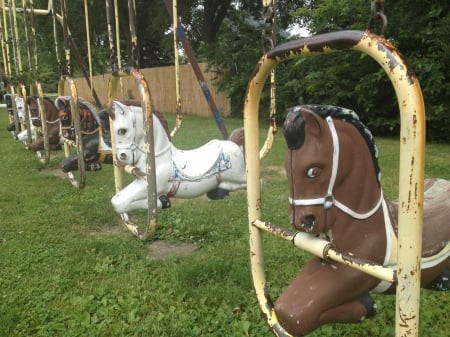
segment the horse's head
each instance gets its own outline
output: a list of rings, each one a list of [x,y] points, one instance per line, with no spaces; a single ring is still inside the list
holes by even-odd
[[[62,135],[64,138],[74,140],[75,138],[72,116],[70,108],[70,96],[60,96],[55,99],[54,105],[56,106],[61,123]]]
[[[145,154],[142,148],[143,136],[144,136],[143,121],[143,115],[140,102],[136,101],[124,102],[114,100],[109,108],[109,113],[112,120],[113,130],[117,153],[117,159],[124,164],[132,165],[137,163],[140,158]]]
[[[284,123],[283,132],[287,143],[288,149],[285,159],[285,164],[289,185],[289,216],[291,224],[298,229],[316,234],[328,232],[332,227],[337,217],[345,214],[357,219],[364,219],[372,215],[379,207],[381,201],[376,173],[378,173],[378,166],[360,132],[354,127],[356,122],[362,125],[354,112],[350,110],[331,106],[323,106],[309,105],[294,107],[289,110]],[[378,196],[375,207],[369,198],[373,199],[374,189]],[[372,152],[376,152],[376,147],[372,147]],[[368,133],[371,142],[371,136],[369,131],[364,129]]]
[[[24,101],[22,97],[20,96],[16,96],[15,98],[15,102],[18,116],[19,120],[23,123],[25,122],[25,112]]]
[[[62,135],[63,137],[71,140],[75,140],[74,124],[70,101],[72,100],[71,96],[58,96],[55,101],[55,105],[61,122],[62,130]],[[100,126],[100,122],[94,112],[96,108],[86,100],[79,98],[78,100],[78,104],[80,116],[80,124],[82,133],[91,133],[96,131]]]
[[[41,127],[41,122],[39,106],[39,99],[35,96],[28,96],[27,99],[27,103],[29,107],[29,111],[31,120],[33,125],[37,127]]]
[[[146,154],[144,147],[144,115],[141,102],[133,100],[126,100],[122,101],[113,101],[109,107],[108,111],[112,121],[112,128],[115,140],[117,152],[117,159],[124,164],[135,165],[141,158],[145,158]],[[169,130],[167,121],[161,113],[152,109],[152,113],[154,146],[154,154],[156,158],[170,149],[171,142]]]

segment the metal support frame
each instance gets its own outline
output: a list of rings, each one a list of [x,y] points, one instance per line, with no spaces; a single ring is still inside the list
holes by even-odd
[[[147,181],[148,212],[147,223],[145,229],[132,221],[128,213],[124,213],[120,214],[123,224],[127,228],[141,240],[146,240],[152,238],[156,230],[157,220],[157,198],[156,171],[153,130],[153,118],[150,94],[148,84],[144,76],[140,70],[134,68],[124,71],[122,68],[120,55],[119,24],[117,0],[114,0],[115,26],[116,35],[116,45],[114,41],[112,13],[113,6],[110,0],[105,0],[108,26],[108,32],[111,55],[111,60],[112,76],[109,81],[108,88],[108,107],[118,95],[119,84],[123,92],[121,77],[126,76],[133,76],[141,97],[141,104],[144,116],[145,148],[147,161],[146,166],[146,173],[144,177],[137,176]],[[117,161],[117,152],[115,140],[115,133],[112,122],[110,119],[111,131],[112,153],[113,157],[115,189],[117,193],[123,188],[122,173],[124,171],[132,175],[136,171],[134,167],[124,166]],[[130,35],[132,35],[133,49],[133,54],[136,59],[137,56],[137,38],[135,28],[135,5],[133,0],[129,0]],[[132,61],[136,66],[139,60],[135,59]]]
[[[69,181],[75,188],[81,189],[85,187],[86,181],[86,172],[84,158],[84,145],[82,135],[78,97],[78,92],[75,84],[73,80],[69,75],[60,79],[58,87],[59,87],[59,96],[63,96],[65,83],[68,84],[70,91],[70,106],[73,126],[75,133],[75,140],[64,139],[64,152],[66,157],[70,156],[71,152],[71,148],[75,148],[77,153],[78,167],[76,176],[72,171],[68,172]]]
[[[247,167],[247,187],[250,258],[254,286],[260,307],[269,325],[277,336],[290,336],[279,323],[268,293],[264,270],[262,232],[271,226],[260,225],[266,223],[261,219],[262,211],[260,176],[259,139],[259,101],[264,84],[272,70],[280,63],[291,59],[346,50],[356,50],[371,56],[385,71],[395,89],[399,106],[401,121],[400,144],[400,158],[398,230],[398,256],[396,310],[396,337],[418,336],[420,288],[420,263],[422,240],[423,217],[424,166],[425,130],[425,109],[421,89],[415,74],[395,47],[383,38],[367,31],[340,31],[296,40],[278,46],[262,56],[254,70],[248,84],[244,110],[245,152]],[[270,232],[283,232],[279,229]]]
[[[39,104],[38,104],[40,120],[41,120],[41,128],[43,139],[43,144],[44,146],[43,155],[41,151],[37,151],[37,156],[40,162],[45,165],[49,164],[50,158],[50,149],[48,133],[47,128],[47,113],[46,108],[44,102],[44,96],[41,84],[39,80],[35,80],[35,86],[37,91]]]

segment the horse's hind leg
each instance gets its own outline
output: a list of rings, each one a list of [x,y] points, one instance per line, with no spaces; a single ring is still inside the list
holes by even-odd
[[[429,284],[425,288],[429,290],[442,291],[446,291],[450,290],[450,269],[446,269],[435,279]]]
[[[305,265],[295,279],[276,301],[275,310],[282,326],[293,335],[302,336],[327,323],[357,323],[376,314],[375,303],[369,294],[369,290],[375,286],[379,281],[373,278],[346,266],[321,261],[317,258],[313,258],[309,263]]]

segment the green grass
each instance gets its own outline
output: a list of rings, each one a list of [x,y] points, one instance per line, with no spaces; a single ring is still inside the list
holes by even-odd
[[[150,242],[141,242],[121,226],[118,215],[114,213],[109,200],[114,194],[113,167],[104,165],[101,172],[87,172],[86,188],[78,191],[65,179],[49,173],[49,169],[56,169],[63,154],[55,154],[47,168],[42,167],[35,157],[6,132],[7,113],[0,109],[0,258],[0,337],[38,336],[272,336],[262,317],[254,294],[249,263],[246,191],[237,191],[225,200],[213,202],[203,197],[190,200],[173,200],[173,208],[158,212],[158,224],[155,240],[171,243],[183,242],[196,245],[196,252],[187,256],[171,255],[164,259],[149,259]],[[287,223],[286,204],[287,186],[282,167],[285,144],[279,134],[272,150],[262,163],[263,211],[266,218],[278,223]],[[266,274],[273,296],[279,294],[309,257],[285,242],[270,236],[265,236]],[[358,325],[329,325],[316,330],[311,336],[332,336],[385,337],[394,335],[395,297],[376,296],[380,312],[375,318]],[[447,337],[450,330],[450,294],[422,291],[420,337]],[[187,117],[174,142],[180,148],[191,148],[221,136],[212,118]],[[388,196],[396,198],[398,174],[398,140],[379,139],[384,188]],[[450,145],[427,145],[426,175],[450,179]],[[242,124],[242,120],[224,119],[229,132]],[[137,212],[136,217],[145,220],[146,212]],[[171,115],[168,119],[172,126],[175,118]]]

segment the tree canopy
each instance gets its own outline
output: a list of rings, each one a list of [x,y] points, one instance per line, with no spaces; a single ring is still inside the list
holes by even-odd
[[[398,104],[391,84],[381,68],[368,57],[355,52],[342,52],[290,61],[277,66],[277,108],[279,117],[290,106],[306,103],[336,104],[354,109],[376,134],[394,135],[399,129]],[[245,90],[251,73],[263,53],[263,33],[265,28],[262,1],[232,0],[187,0],[178,2],[178,13],[199,61],[206,62],[218,71],[218,86],[227,92],[232,100],[233,114],[242,115]],[[425,100],[427,117],[427,135],[429,139],[449,141],[449,89],[448,76],[450,27],[449,2],[444,0],[400,0],[384,2],[384,12],[389,20],[385,37],[398,48],[412,66],[421,84]],[[312,34],[349,29],[366,30],[371,15],[371,1],[337,0],[276,0],[276,21],[277,43],[297,38],[290,29],[294,25],[302,27]],[[171,6],[171,0],[135,0],[138,61],[141,68],[169,65],[174,63],[171,21],[166,6]],[[13,71],[14,76],[39,77],[47,91],[55,91],[57,81],[65,66],[64,48],[61,25],[57,27],[59,47],[59,56],[56,50],[51,15],[33,15],[39,62],[39,75],[34,74],[32,67],[25,62],[23,74]],[[110,54],[105,1],[88,0],[88,5],[93,74],[111,73]],[[80,2],[66,1],[68,27],[85,67],[88,63],[84,6]],[[124,65],[130,65],[133,58],[129,26],[128,1],[118,0],[119,10],[121,56]],[[18,14],[19,39],[23,58],[32,47],[24,42],[25,32],[23,14]],[[264,91],[261,116],[268,116],[268,90]],[[81,76],[83,69],[74,58],[72,62],[73,76]],[[34,0],[34,8],[47,9],[48,0]],[[61,1],[53,1],[58,14],[61,10]],[[372,31],[379,33],[381,28],[375,24]],[[7,30],[12,27],[2,27]]]

